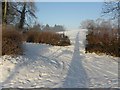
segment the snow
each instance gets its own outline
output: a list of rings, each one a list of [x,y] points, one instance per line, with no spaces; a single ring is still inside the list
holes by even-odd
[[[103,88],[118,87],[118,60],[119,58],[106,55],[97,55],[94,53],[91,54],[89,53],[86,54],[84,49],[85,45],[86,34],[87,30],[83,29],[79,30],[75,30],[67,31],[64,33],[69,36],[71,41],[72,45],[63,47],[59,46],[54,46],[43,44],[28,43],[24,43],[23,46],[25,50],[23,56],[9,56],[7,55],[0,57],[0,71],[2,72],[0,76],[0,86],[1,88],[5,87],[6,88],[10,87],[27,88],[42,88],[40,87],[49,88],[99,88]]]

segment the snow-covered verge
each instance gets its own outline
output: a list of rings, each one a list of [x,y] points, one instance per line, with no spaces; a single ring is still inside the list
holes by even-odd
[[[71,41],[72,45],[63,47],[57,46],[53,46],[42,44],[24,43],[23,46],[25,50],[23,56],[7,56],[7,55],[0,57],[0,70],[1,74],[0,79],[0,86],[1,88],[5,87],[32,88],[42,88],[40,87],[48,88],[46,87],[55,88],[86,88],[90,87],[95,88],[101,88],[118,87],[118,62],[117,62],[119,58],[105,55],[100,56],[93,53],[94,54],[86,54],[84,49],[85,45],[86,31],[88,30],[80,29],[82,30],[78,30],[66,31],[65,34],[69,36]]]

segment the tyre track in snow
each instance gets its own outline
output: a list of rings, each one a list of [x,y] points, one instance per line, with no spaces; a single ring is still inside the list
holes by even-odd
[[[114,85],[114,83],[106,84],[109,86],[104,85],[110,81],[115,80],[117,81],[118,78],[118,75],[117,68],[118,70],[117,65],[118,65],[116,61],[115,63],[115,59],[117,62],[117,57],[116,59],[114,58],[109,57],[104,55],[105,56],[101,56],[89,54],[84,54],[86,53],[82,51],[85,49],[85,42],[84,44],[85,36],[83,35],[86,35],[84,31],[80,31],[79,40],[80,45],[79,50],[80,48],[80,53],[81,57],[85,57],[81,59],[80,59],[82,63],[83,67],[85,70],[88,76],[89,80],[88,80],[90,88],[91,87],[96,87],[97,84],[98,87],[111,87],[115,87],[116,85],[117,82],[116,83],[115,81],[115,86]],[[92,83],[93,82],[90,82],[93,78],[96,82],[95,84],[95,81],[93,86]],[[102,80],[103,86],[101,84],[101,83]],[[96,62],[97,60],[98,62],[97,64]],[[91,62],[95,62],[95,63],[91,63]],[[111,67],[113,66],[113,69]],[[115,69],[116,67],[116,70],[113,70]],[[101,80],[100,82],[100,77],[101,79]],[[98,57],[100,58],[95,58]]]
[[[84,69],[83,65],[82,67],[82,62],[81,61],[83,57],[80,55],[80,51],[79,47],[81,44],[79,42],[79,37],[80,39],[79,35],[79,31],[76,35],[76,37],[74,47],[74,51],[70,65],[68,71],[67,75],[63,84],[63,87],[68,88],[73,88],[74,87],[81,88],[79,87],[83,88],[88,87],[88,85],[87,80],[88,80],[86,72]]]

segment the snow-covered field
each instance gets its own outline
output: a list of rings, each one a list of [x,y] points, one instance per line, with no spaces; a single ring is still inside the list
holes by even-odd
[[[90,87],[95,88],[100,88],[118,87],[118,59],[120,58],[111,57],[113,56],[102,55],[100,56],[93,53],[94,54],[86,54],[84,49],[85,45],[86,32],[87,30],[82,29],[80,30],[76,30],[68,31],[64,32],[70,37],[72,45],[63,47],[57,46],[53,46],[42,44],[40,44],[24,43],[23,48],[24,46],[25,51],[24,55],[15,57],[6,55],[1,57],[0,60],[0,73],[1,71],[0,80],[0,88],[5,87],[34,88],[42,88],[40,87],[48,88],[46,87],[55,88],[86,88]]]

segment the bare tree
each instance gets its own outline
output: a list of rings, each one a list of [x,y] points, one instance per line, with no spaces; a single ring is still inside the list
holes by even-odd
[[[2,8],[3,14],[2,12],[3,19],[2,17],[3,24],[6,24],[7,22],[7,14],[8,4],[7,0],[4,0],[4,2],[2,2]]]
[[[110,31],[112,28],[112,24],[111,20],[107,20],[99,18],[97,19],[96,20],[95,24],[96,22],[96,26],[98,29],[101,28],[105,29]]]
[[[50,31],[51,29],[51,28],[47,23],[46,26],[41,30],[46,31]]]
[[[34,21],[34,19],[36,19],[35,11],[36,11],[35,3],[33,2],[16,2],[16,6],[12,7],[15,11],[16,9],[16,12],[18,12],[20,17],[19,18],[19,23],[18,21],[19,25],[18,23],[18,28],[23,29],[24,25],[30,26],[28,25],[32,22],[30,21]]]
[[[86,20],[82,22],[81,23],[81,28],[86,29],[88,29],[93,30],[96,26],[94,20]]]
[[[105,2],[104,3],[103,11],[102,11],[104,15],[109,14],[109,16],[112,16],[109,18],[113,19],[117,19],[118,21],[118,35],[120,35],[120,0],[116,0],[112,1],[114,0],[110,1],[112,0],[108,0]]]
[[[2,22],[2,8],[0,8],[0,26]],[[2,2],[0,2],[0,7],[2,7]]]
[[[3,25],[4,24],[8,24],[6,25],[11,24],[15,23],[13,24],[17,23],[15,21],[16,17],[20,16],[17,14],[19,13],[15,11],[17,10],[15,10],[11,7],[15,7],[17,5],[13,2],[8,2],[8,0],[4,0],[2,3],[2,17],[3,15],[2,20]]]
[[[35,3],[33,2],[26,2],[23,0],[23,2],[19,2],[15,1],[13,2],[9,2],[6,0],[4,0],[2,3],[2,14],[3,18],[2,16],[2,22],[6,24],[12,24],[17,25],[18,28],[23,29],[24,25],[25,25],[29,26],[34,20],[35,22],[36,17],[35,13],[36,9]]]

